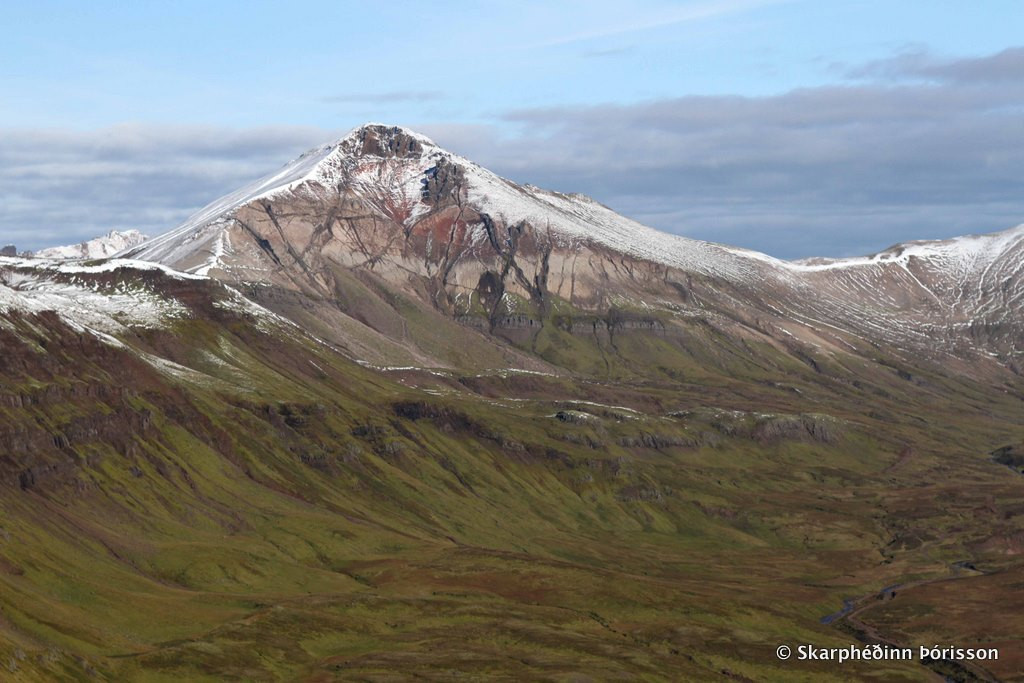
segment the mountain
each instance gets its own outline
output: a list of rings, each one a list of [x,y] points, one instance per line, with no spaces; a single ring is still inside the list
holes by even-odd
[[[132,229],[125,231],[110,231],[105,235],[74,245],[51,247],[40,250],[33,255],[42,258],[67,259],[97,259],[108,258],[121,251],[138,246],[149,238],[137,230]]]
[[[691,680],[1010,679],[1018,677],[1024,657],[1020,588],[1024,576],[1024,491],[1016,457],[1024,438],[1024,377],[1020,368],[1022,229],[940,242],[910,243],[859,259],[786,262],[745,250],[656,233],[585,197],[513,184],[403,128],[370,124],[200,211],[180,227],[102,261],[0,257],[0,634],[0,665],[17,680],[305,679]],[[778,660],[778,644],[844,647],[857,642],[913,647],[948,643],[1001,649],[996,661],[835,661]]]
[[[334,144],[309,151],[284,168],[204,208],[177,229],[123,254],[234,282],[257,282],[331,298],[339,283],[336,269],[367,273],[458,319],[485,318],[489,328],[543,322],[547,310],[559,306],[604,315],[613,307],[690,316],[712,310],[750,326],[776,326],[792,337],[831,347],[877,339],[911,351],[983,358],[992,355],[1018,365],[1024,296],[1024,225],[1002,233],[939,242],[903,244],[867,258],[787,262],[754,252],[660,233],[623,217],[586,196],[561,194],[510,182],[404,128],[370,125],[357,129]]]

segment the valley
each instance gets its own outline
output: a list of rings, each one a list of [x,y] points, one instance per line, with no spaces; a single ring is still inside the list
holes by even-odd
[[[1024,649],[1015,602],[1024,548],[1024,478],[991,454],[1012,454],[1024,440],[1024,230],[896,247],[876,256],[837,262],[785,262],[744,250],[655,233],[584,197],[515,185],[403,128],[370,124],[203,210],[178,229],[125,249],[110,260],[0,257],[0,671],[18,681],[54,677],[85,680],[453,680],[935,680],[936,670],[919,662],[780,662],[779,644],[839,647],[873,639],[905,645],[997,645],[1002,656],[971,674],[1015,681]],[[898,584],[891,599],[864,598]]]

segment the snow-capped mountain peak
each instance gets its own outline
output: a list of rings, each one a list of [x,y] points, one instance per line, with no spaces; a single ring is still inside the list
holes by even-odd
[[[55,259],[93,259],[108,258],[121,251],[135,247],[145,242],[149,238],[138,230],[132,229],[125,231],[119,231],[113,230],[104,235],[78,244],[53,247],[42,249],[35,253],[36,257]]]
[[[335,146],[349,154],[360,156],[369,156],[407,158],[417,157],[440,149],[436,143],[426,136],[405,127],[376,123],[369,123],[354,129],[336,142]]]

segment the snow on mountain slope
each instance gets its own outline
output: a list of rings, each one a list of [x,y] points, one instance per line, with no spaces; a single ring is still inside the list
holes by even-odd
[[[192,252],[211,247],[211,240],[215,243],[219,232],[216,227],[226,216],[230,216],[237,208],[257,199],[272,196],[276,193],[315,178],[320,165],[335,149],[336,145],[327,145],[305,153],[276,172],[263,177],[207,205],[191,216],[181,225],[148,241],[140,248],[125,247],[118,255],[131,255],[140,259],[168,264],[180,260]]]
[[[111,231],[105,235],[74,245],[69,245],[46,248],[36,252],[35,256],[42,258],[63,259],[93,259],[108,258],[121,251],[135,247],[146,241],[148,237],[136,229],[124,231]]]
[[[93,333],[108,341],[110,335],[125,331],[130,326],[163,327],[171,320],[186,315],[187,310],[181,303],[141,284],[122,280],[113,286],[96,277],[123,268],[140,271],[157,270],[175,277],[191,278],[195,276],[176,273],[159,264],[121,260],[109,260],[100,264],[89,266],[58,260],[0,258],[0,315],[13,310],[25,313],[55,312],[68,324],[76,330]]]
[[[949,314],[972,318],[996,307],[1008,314],[1019,317],[1024,303],[1024,224],[1011,229],[995,233],[959,237],[947,240],[909,242],[897,245],[871,256],[835,260],[815,259],[787,263],[786,267],[810,281],[820,284],[825,283],[865,297],[873,293],[877,299],[881,285],[893,280],[902,281],[902,291],[889,291],[891,299],[909,292],[918,292],[926,301],[925,307],[935,306]]]
[[[898,244],[870,256],[839,259],[811,258],[782,263],[793,270],[807,272],[866,266],[884,265],[891,263],[907,264],[912,258],[927,260],[941,265],[948,272],[962,275],[984,268],[1009,251],[1024,244],[1024,223],[1014,228],[989,234],[961,236],[947,240],[914,241]]]
[[[197,251],[208,251],[212,257],[225,248],[220,234],[237,209],[256,200],[273,198],[281,193],[307,183],[316,183],[321,186],[335,188],[342,178],[350,176],[355,187],[379,195],[382,177],[380,173],[361,175],[355,166],[353,153],[358,133],[365,127],[359,127],[336,142],[310,150],[278,170],[210,203],[188,218],[182,225],[149,241],[139,249],[125,248],[121,255],[130,255],[136,258],[169,264],[185,260]],[[421,163],[409,168],[399,182],[388,189],[400,192],[411,201],[419,201],[420,176],[430,164]],[[431,153],[423,155],[423,162],[436,157],[443,152],[427,137],[409,132]],[[204,270],[208,270],[213,263],[206,263]]]
[[[763,255],[661,232],[618,214],[591,198],[580,194],[565,194],[549,191],[530,185],[518,185],[459,157],[458,161],[472,169],[467,175],[470,202],[492,215],[500,216],[510,223],[525,221],[542,230],[549,230],[556,242],[564,246],[577,242],[592,242],[631,256],[698,273],[747,280],[763,272]]]
[[[175,321],[193,316],[188,306],[166,286],[167,278],[184,287],[184,291],[194,290],[210,297],[213,307],[244,315],[260,330],[267,333],[284,332],[295,336],[312,338],[289,321],[248,299],[232,287],[215,283],[206,277],[177,271],[158,263],[128,259],[110,259],[87,265],[73,260],[8,257],[0,257],[0,326],[12,327],[4,317],[12,312],[25,314],[56,313],[64,322],[77,331],[92,334],[110,344],[125,346],[117,337],[134,327],[165,328]]]

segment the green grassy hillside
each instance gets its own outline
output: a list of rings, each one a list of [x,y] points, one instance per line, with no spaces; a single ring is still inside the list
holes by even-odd
[[[512,338],[509,353],[533,354],[562,371],[548,374],[471,369],[375,371],[296,331],[262,330],[248,317],[197,302],[194,315],[165,330],[137,330],[126,350],[74,332],[54,316],[12,316],[1,332],[0,461],[0,676],[7,680],[439,680],[492,678],[500,680],[926,680],[933,672],[918,662],[780,663],[774,651],[779,643],[837,646],[858,642],[852,629],[821,623],[844,603],[895,584],[951,579],[984,592],[984,572],[1020,572],[1024,479],[987,454],[1022,438],[1021,383],[1008,375],[1000,389],[938,368],[891,357],[824,356],[809,363],[766,342],[732,337],[700,321],[587,335],[574,328],[573,311],[550,312],[541,331]],[[902,644],[933,636],[933,624],[916,611],[888,610],[877,619]],[[1011,620],[998,626],[1008,656],[1019,649],[1024,626]],[[994,637],[983,613],[960,611],[978,642]],[[414,328],[438,322],[407,315]],[[966,560],[980,571],[957,569]]]

